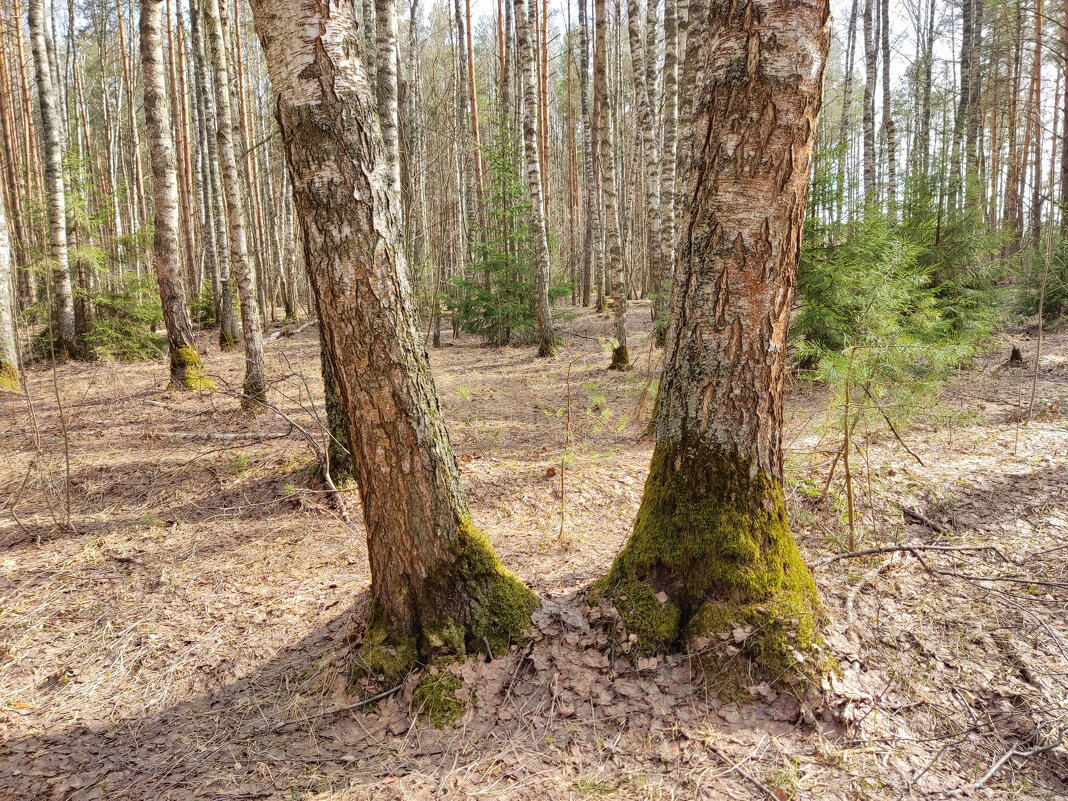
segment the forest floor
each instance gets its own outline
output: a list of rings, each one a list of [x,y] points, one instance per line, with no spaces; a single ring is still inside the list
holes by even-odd
[[[365,536],[354,492],[346,490],[347,522],[315,477],[313,451],[289,420],[316,434],[322,406],[317,329],[267,343],[272,411],[250,420],[233,395],[168,391],[164,364],[75,363],[28,371],[29,397],[0,395],[0,799],[72,801],[99,799],[721,799],[1068,798],[1068,751],[1058,736],[1068,724],[1068,331],[1047,335],[1040,364],[1034,420],[1024,425],[1035,353],[1034,333],[1005,332],[906,429],[858,437],[851,468],[857,508],[856,541],[849,547],[841,468],[820,500],[841,431],[823,388],[797,383],[788,397],[788,491],[792,523],[833,619],[826,638],[844,669],[812,709],[753,680],[752,703],[724,703],[703,683],[695,660],[681,656],[630,663],[592,618],[583,590],[607,570],[637,511],[652,444],[643,435],[654,392],[646,306],[631,311],[633,372],[607,371],[609,319],[585,313],[567,322],[567,344],[554,360],[537,360],[531,348],[486,348],[466,339],[435,351],[431,358],[474,517],[511,568],[542,595],[528,647],[456,667],[472,702],[457,725],[438,729],[421,723],[410,706],[414,679],[372,708],[354,709],[345,684],[369,588]],[[220,354],[204,333],[205,365],[224,387],[241,386],[242,353]],[[906,545],[905,549],[828,561],[837,552]],[[1005,366],[1010,344],[1021,346],[1024,367]],[[569,421],[571,456],[561,464]]]

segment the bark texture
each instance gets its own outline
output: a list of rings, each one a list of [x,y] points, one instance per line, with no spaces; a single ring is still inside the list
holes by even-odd
[[[195,346],[181,274],[178,237],[179,221],[178,193],[174,148],[168,111],[161,32],[162,0],[141,0],[140,47],[144,85],[144,99],[146,131],[153,176],[153,196],[154,226],[153,243],[154,263],[169,347],[171,382],[173,386],[189,389],[214,389],[214,385],[204,374],[200,358]]]
[[[786,331],[798,264],[816,121],[829,36],[827,0],[805,0],[787,5],[760,0],[745,6],[712,4],[708,28],[699,49],[701,84],[695,87],[692,152],[672,308],[655,428],[657,440],[642,503],[632,533],[607,577],[594,584],[592,598],[611,597],[646,654],[670,647],[678,640],[754,626],[743,648],[773,680],[813,679],[825,663],[818,636],[824,615],[814,585],[788,529],[783,501],[781,436]]]
[[[489,647],[499,654],[522,635],[538,599],[500,563],[487,539],[472,523],[434,387],[426,352],[420,342],[396,248],[398,198],[389,198],[387,165],[375,116],[376,105],[363,64],[352,4],[301,0],[255,0],[252,4],[272,83],[278,95],[277,110],[298,215],[303,223],[305,258],[321,317],[322,335],[341,406],[347,415],[347,437],[363,503],[372,580],[372,610],[360,655],[360,668],[392,682],[416,661],[461,656]]]
[[[49,249],[52,265],[55,318],[54,340],[57,356],[75,356],[81,351],[76,339],[75,316],[68,257],[65,185],[63,168],[62,121],[58,108],[44,18],[44,0],[31,0],[28,4],[28,23],[37,89],[41,112],[41,135],[44,153],[44,171],[49,229]]]

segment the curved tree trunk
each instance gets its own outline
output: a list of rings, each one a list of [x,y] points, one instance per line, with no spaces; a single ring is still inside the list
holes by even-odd
[[[172,386],[190,389],[214,389],[214,384],[204,376],[200,358],[195,346],[181,275],[178,238],[179,216],[177,179],[175,169],[175,155],[168,112],[161,33],[162,0],[141,0],[140,33],[140,47],[143,76],[146,131],[153,176],[153,196],[154,230],[153,241],[154,263],[169,347],[171,380]]]
[[[246,365],[242,405],[253,411],[266,396],[261,325],[258,314],[255,288],[256,278],[248,258],[247,233],[248,228],[234,144],[235,127],[231,104],[231,92],[227,50],[222,28],[223,22],[216,0],[205,0],[207,30],[216,76],[216,94],[218,118],[217,138],[222,184],[225,191],[231,271],[235,274],[241,305],[242,328]]]
[[[615,326],[615,344],[609,369],[628,370],[630,365],[626,334],[626,311],[627,303],[615,184],[615,163],[612,106],[608,93],[606,67],[607,55],[606,51],[607,27],[604,0],[594,0],[595,12],[595,57],[594,78],[596,102],[599,106],[599,149],[600,153],[605,229],[607,237],[607,267],[612,285]]]
[[[549,253],[543,199],[543,178],[537,143],[537,80],[534,58],[533,38],[528,16],[523,0],[514,0],[515,19],[518,55],[517,65],[519,73],[522,98],[522,129],[528,188],[531,198],[531,232],[535,249],[535,310],[539,345],[538,356],[545,357],[552,355],[557,351],[548,291],[550,270]]]
[[[530,591],[501,565],[487,539],[472,523],[431,376],[427,355],[419,337],[396,254],[398,199],[388,200],[388,169],[375,116],[376,105],[362,61],[351,3],[324,4],[316,0],[254,0],[252,4],[273,87],[278,94],[277,110],[297,211],[303,223],[305,259],[321,316],[322,334],[340,401],[347,415],[348,442],[362,497],[372,579],[372,611],[361,654],[364,668],[394,682],[417,660],[464,655],[489,646],[496,655],[521,636],[538,601]]]
[[[68,257],[65,186],[63,166],[62,121],[58,110],[45,26],[43,0],[31,0],[28,4],[28,24],[41,114],[44,167],[50,235],[50,254],[52,263],[56,326],[54,337],[57,355],[72,356],[81,352],[76,340],[74,307]]]
[[[0,195],[0,389],[20,391],[18,357],[14,325],[15,301],[12,290],[13,284],[13,263],[7,216],[2,192]]]
[[[754,630],[744,648],[772,679],[817,674],[821,604],[787,525],[782,488],[782,426],[786,331],[798,263],[816,121],[829,36],[828,0],[805,0],[787,5],[757,0],[747,7],[713,4],[700,50],[701,85],[695,87],[694,145],[681,230],[679,258],[656,422],[656,444],[642,502],[631,535],[608,575],[594,586],[593,597],[610,596],[645,654],[669,647],[679,640],[751,624]]]

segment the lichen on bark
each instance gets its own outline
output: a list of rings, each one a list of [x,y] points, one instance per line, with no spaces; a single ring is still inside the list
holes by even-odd
[[[590,599],[594,603],[606,598],[613,602],[629,632],[636,635],[639,655],[655,654],[704,636],[712,636],[746,626],[754,628],[741,649],[773,682],[792,684],[815,680],[829,667],[818,632],[826,617],[814,583],[788,530],[781,483],[759,470],[753,471],[744,459],[693,441],[683,444],[661,439],[656,446],[642,502],[631,535],[608,575],[592,585]]]
[[[16,365],[0,362],[0,389],[10,390],[17,392],[21,390],[19,379],[18,370]]]

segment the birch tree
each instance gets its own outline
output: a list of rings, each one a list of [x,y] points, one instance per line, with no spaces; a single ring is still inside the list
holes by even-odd
[[[20,391],[20,383],[17,346],[14,322],[16,311],[13,288],[14,284],[13,262],[6,209],[2,192],[0,192],[0,390]]]
[[[361,668],[393,684],[416,662],[465,655],[489,648],[498,655],[522,637],[538,599],[499,562],[487,538],[474,526],[460,482],[425,351],[420,342],[397,253],[398,199],[387,200],[390,184],[381,133],[375,119],[375,103],[351,3],[314,0],[253,0],[252,6],[277,100],[277,111],[297,212],[303,224],[305,259],[321,316],[322,334],[340,402],[346,414],[348,440],[363,504],[371,572],[371,612],[359,657]]]
[[[757,0],[746,7],[713,3],[699,50],[701,85],[695,86],[694,147],[687,176],[678,262],[655,429],[656,441],[650,471],[632,533],[608,575],[593,585],[592,600],[611,597],[629,630],[638,637],[639,653],[649,654],[676,646],[682,640],[752,626],[743,649],[772,680],[815,680],[824,664],[818,630],[825,617],[813,582],[788,529],[782,485],[782,434],[786,333],[798,263],[811,158],[829,35],[828,0],[804,0],[789,4]]]

